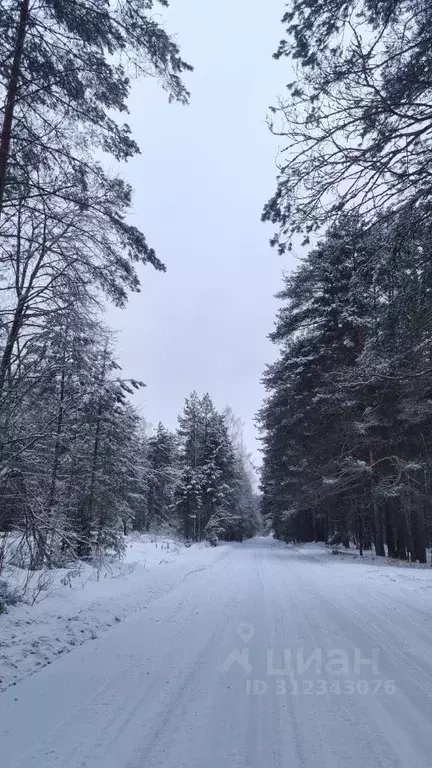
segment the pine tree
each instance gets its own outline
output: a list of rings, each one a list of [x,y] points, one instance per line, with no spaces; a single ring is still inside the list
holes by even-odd
[[[175,436],[171,433],[159,422],[155,434],[149,438],[147,446],[148,476],[147,509],[146,531],[153,527],[159,528],[163,525],[172,523],[174,481],[176,477],[176,453]]]
[[[176,508],[182,534],[186,540],[193,539],[195,542],[201,533],[197,527],[197,519],[199,518],[201,507],[201,487],[196,470],[187,464],[182,467],[174,492]]]
[[[425,561],[428,524],[425,513],[428,478],[429,401],[428,397],[430,374],[424,358],[430,339],[430,303],[429,228],[408,220],[367,230],[351,218],[340,220],[292,277],[287,278],[285,290],[280,295],[284,302],[272,339],[282,347],[279,360],[268,368],[264,379],[269,395],[260,413],[264,445],[264,464],[262,476],[263,513],[271,517],[275,533],[283,538],[306,540],[321,538],[337,543],[355,539],[361,550],[373,539],[376,553],[384,555],[386,543],[389,554]]]
[[[143,3],[137,0],[95,3],[91,0],[84,0],[78,5],[70,0],[39,2],[5,0],[2,4],[0,32],[3,43],[3,54],[0,69],[0,89],[4,111],[0,118],[0,216],[6,201],[15,199],[17,179],[23,177],[39,187],[38,175],[46,172],[53,182],[60,168],[78,186],[81,177],[81,189],[98,182],[108,189],[111,183],[94,157],[98,148],[113,155],[118,160],[125,160],[139,151],[127,124],[118,125],[112,115],[126,111],[131,75],[156,76],[172,98],[186,103],[188,94],[181,80],[182,73],[190,68],[181,58],[177,45],[151,15],[154,1]],[[59,198],[70,195],[71,184],[56,188],[54,183],[51,187],[52,194]]]
[[[431,83],[424,75],[431,67],[431,9],[429,3],[413,3],[408,0],[383,0],[375,3],[368,0],[336,0],[328,1],[292,0],[282,19],[286,33],[275,56],[282,60],[288,57],[293,80],[288,84],[288,92],[274,109],[275,121],[271,128],[284,140],[276,193],[264,209],[264,218],[278,225],[279,229],[273,242],[283,251],[298,232],[308,234],[337,221],[341,212],[357,211],[369,224],[378,217],[383,221],[404,211],[421,220],[425,205],[429,204],[432,191],[429,174],[431,143]]]
[[[186,400],[184,412],[179,418],[180,461],[183,467],[181,477],[176,490],[177,508],[182,520],[182,530],[187,537],[193,535],[199,540],[204,537],[214,545],[218,539],[229,540],[240,540],[255,533],[258,527],[257,510],[252,501],[252,488],[246,467],[246,458],[236,453],[228,425],[228,413],[222,414],[217,412],[209,395],[205,394],[201,399],[194,391]]]
[[[191,68],[181,59],[178,47],[152,15],[154,1],[92,2],[4,0],[1,11],[0,112],[0,279],[3,297],[0,318],[0,519],[1,530],[20,529],[30,552],[30,567],[50,566],[76,556],[90,557],[104,550],[121,550],[123,536],[135,522],[146,517],[149,476],[142,422],[128,399],[142,383],[121,378],[107,330],[100,320],[101,295],[109,298],[116,306],[124,306],[129,292],[139,290],[138,264],[152,264],[157,270],[165,269],[141,232],[128,221],[133,192],[121,177],[107,173],[101,152],[123,162],[140,151],[127,124],[118,124],[116,115],[126,112],[132,77],[155,76],[171,98],[185,104],[189,97],[181,76]]]

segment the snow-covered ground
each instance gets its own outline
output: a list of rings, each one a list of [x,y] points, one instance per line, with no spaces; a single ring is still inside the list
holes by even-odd
[[[151,601],[175,588],[184,579],[224,556],[224,547],[212,548],[205,544],[188,547],[167,537],[157,536],[132,535],[128,539],[125,555],[123,560],[105,561],[97,568],[82,564],[78,567],[33,573],[26,590],[26,601],[8,609],[8,613],[0,615],[0,691],[81,644],[99,637],[109,628],[133,613],[146,609]],[[8,567],[4,573],[12,587],[21,590],[29,573],[20,569]]]
[[[8,768],[282,768],[430,768],[432,760],[432,569],[395,568],[333,556],[320,546],[293,547],[260,538],[215,549],[192,549],[166,566],[155,565],[148,582],[160,582],[145,610],[139,610],[112,629],[9,688],[0,697],[0,763]],[[121,605],[127,590],[111,597]]]

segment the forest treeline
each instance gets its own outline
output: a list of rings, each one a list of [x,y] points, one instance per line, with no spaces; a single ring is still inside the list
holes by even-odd
[[[186,105],[189,95],[182,76],[192,68],[181,57],[176,40],[169,36],[155,11],[168,3],[136,0],[106,2],[57,0],[0,0],[0,531],[20,531],[27,548],[30,567],[37,568],[121,547],[123,533],[133,528],[144,531],[161,522],[191,538],[194,519],[196,538],[239,537],[249,532],[253,505],[249,461],[230,434],[231,424],[215,410],[209,398],[190,397],[188,411],[195,413],[196,454],[190,453],[186,415],[178,435],[171,435],[161,425],[151,437],[130,397],[143,383],[122,377],[102,311],[106,298],[122,308],[130,291],[139,291],[139,267],[147,264],[161,271],[164,267],[142,232],[130,222],[132,190],[120,174],[106,169],[140,152],[127,124],[117,120],[127,113],[127,102],[133,78],[155,77],[170,99]],[[0,546],[0,571],[4,547]]]
[[[407,0],[313,2],[292,0],[283,19],[287,34],[275,55],[279,59],[288,58],[296,77],[272,112],[271,129],[286,141],[279,160],[277,191],[264,210],[263,218],[279,226],[272,241],[281,253],[303,244],[299,267],[286,277],[278,297],[281,303],[271,340],[280,348],[277,361],[267,367],[263,380],[268,394],[259,416],[264,450],[262,511],[271,521],[277,536],[292,541],[356,542],[361,551],[374,545],[377,554],[426,562],[432,534],[432,219],[431,215],[432,87],[428,74],[432,67],[432,3]]]

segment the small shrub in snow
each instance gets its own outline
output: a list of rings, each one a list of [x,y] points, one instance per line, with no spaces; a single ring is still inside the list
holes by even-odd
[[[26,592],[26,600],[31,606],[50,595],[54,580],[54,573],[47,569],[39,571],[30,571],[28,575],[25,592]]]
[[[17,589],[9,586],[5,580],[0,580],[0,614],[6,611],[8,605],[16,605],[20,601],[21,597]]]
[[[118,565],[116,571],[112,570],[111,573],[112,578],[126,578],[130,576],[134,571],[136,567],[137,563],[135,562],[131,562],[129,563],[122,563]]]
[[[72,580],[76,578],[81,575],[80,574],[81,572],[79,568],[75,569],[72,569],[68,571],[65,575],[61,577],[60,582],[63,586],[68,586],[72,589]]]

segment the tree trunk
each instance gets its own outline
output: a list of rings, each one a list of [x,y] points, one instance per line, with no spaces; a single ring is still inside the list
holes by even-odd
[[[3,207],[8,163],[10,151],[12,129],[14,112],[17,96],[23,49],[28,26],[29,8],[29,0],[22,0],[20,8],[20,15],[16,33],[15,45],[10,75],[6,93],[4,117],[0,137],[0,217]]]
[[[364,538],[364,519],[363,502],[358,509],[357,517],[358,519],[358,532],[359,554],[361,556],[363,556]]]
[[[375,554],[378,556],[385,556],[384,540],[383,531],[383,525],[382,512],[380,507],[374,499],[373,504],[374,528],[374,534]]]
[[[17,341],[20,329],[23,321],[25,305],[25,299],[22,295],[18,300],[14,313],[13,319],[7,338],[0,362],[0,397],[1,399],[6,379],[11,363],[14,347]]]
[[[105,348],[99,384],[100,389],[96,417],[96,427],[94,436],[93,451],[91,467],[90,484],[85,513],[85,534],[90,539],[94,514],[95,497],[96,487],[96,476],[99,457],[99,452],[101,432],[101,427],[103,408],[103,387],[105,382],[107,357],[108,353]],[[90,554],[90,542],[88,542],[88,554]]]
[[[50,529],[49,564],[51,567],[52,549],[54,544],[55,532],[55,522],[53,512],[55,501],[57,479],[60,455],[61,441],[63,428],[64,406],[65,384],[65,347],[63,353],[62,369],[61,376],[56,431],[53,462],[49,495],[47,509]]]
[[[373,497],[374,491],[374,479],[372,476],[372,486],[371,490],[372,496],[373,520],[375,552],[377,556],[385,556],[384,539],[383,524],[383,520],[381,508]],[[372,447],[369,447],[369,455],[371,468],[374,463],[374,459]]]
[[[396,520],[396,555],[398,559],[406,560],[407,556],[406,537],[405,522],[404,518],[399,509]]]
[[[413,553],[413,558],[420,563],[427,563],[427,538],[424,517],[422,509],[417,509],[413,511],[412,518]]]
[[[391,506],[388,501],[385,506],[385,510],[384,519],[386,539],[388,554],[389,557],[394,558],[397,556],[396,544],[395,537]]]

